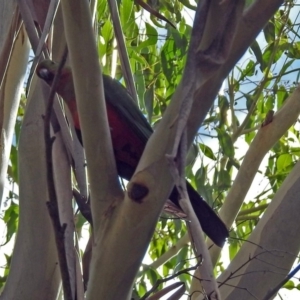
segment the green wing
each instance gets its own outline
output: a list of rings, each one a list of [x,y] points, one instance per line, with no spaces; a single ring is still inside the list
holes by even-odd
[[[104,88],[105,92],[105,98],[110,104],[114,106],[119,113],[120,117],[131,127],[133,132],[146,144],[149,138],[153,131],[150,125],[147,120],[133,100],[131,96],[125,87],[120,83],[116,80],[106,75],[103,75]]]

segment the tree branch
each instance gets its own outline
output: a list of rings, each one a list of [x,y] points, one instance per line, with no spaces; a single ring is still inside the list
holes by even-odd
[[[266,154],[271,148],[297,119],[300,113],[300,104],[299,100],[300,94],[300,87],[298,87],[286,101],[284,106],[275,114],[272,122],[266,126],[260,128],[252,142],[246,154],[233,184],[220,211],[220,216],[228,227],[230,227],[235,219],[240,208],[255,176],[262,160]],[[215,263],[220,253],[220,249],[213,248],[211,251],[213,262]]]
[[[178,149],[178,154],[174,157],[170,155],[167,156],[168,160],[169,160],[171,173],[174,179],[174,181],[180,195],[180,205],[187,216],[188,220],[187,224],[195,247],[194,248],[195,254],[199,261],[200,256],[202,262],[199,266],[199,270],[204,278],[209,279],[202,282],[203,287],[205,295],[213,294],[216,299],[220,299],[220,295],[217,284],[215,280],[213,272],[213,268],[208,250],[206,246],[205,241],[204,235],[200,224],[191,205],[189,197],[186,186],[185,173],[185,159],[187,150],[186,143],[186,132],[184,132],[181,141],[180,145],[180,149]]]
[[[99,63],[88,3],[77,0],[76,1],[64,0],[62,4],[66,37],[70,55],[74,83],[83,141],[85,148],[91,193],[91,205],[92,209],[94,230],[98,230],[102,221],[105,219],[104,214],[113,199],[121,199],[123,194],[118,180],[112,146],[111,138],[108,125],[104,95],[102,75]],[[85,80],[81,80],[84,76]]]
[[[52,85],[47,103],[46,113],[44,119],[44,134],[46,149],[47,177],[49,198],[49,202],[47,202],[47,205],[52,222],[54,230],[59,261],[63,285],[64,294],[67,300],[74,300],[75,295],[75,291],[72,292],[70,277],[64,240],[66,227],[66,223],[61,225],[59,214],[59,210],[54,179],[53,165],[52,160],[52,149],[55,138],[50,136],[50,127],[52,110],[54,99],[55,92],[59,79],[61,71],[65,63],[67,56],[67,51],[65,51],[64,55],[60,63]]]
[[[298,162],[292,171],[287,177],[274,197],[268,208],[248,239],[251,243],[244,243],[242,247],[227,269],[222,274],[218,280],[222,282],[227,278],[232,278],[227,282],[234,286],[245,287],[249,292],[254,293],[258,299],[262,299],[268,292],[270,286],[276,286],[285,278],[288,271],[293,265],[295,258],[298,254],[300,249],[299,236],[300,228],[298,212],[300,208],[300,204],[298,200],[300,179],[299,177],[300,163]],[[224,298],[241,299],[250,299],[244,291],[227,286],[223,286],[220,290]],[[259,255],[261,260],[252,260],[246,265],[241,265],[250,257],[256,257]],[[236,276],[233,278],[229,275],[239,268],[239,274],[247,274],[247,276]],[[263,272],[256,272],[262,269],[262,260],[264,263]],[[261,250],[271,248],[273,249],[269,251]],[[281,255],[274,255],[275,251]]]
[[[117,42],[119,56],[120,56],[121,65],[127,89],[129,90],[133,100],[137,103],[138,103],[138,99],[136,89],[134,83],[133,77],[130,64],[126,46],[125,43],[122,29],[120,21],[118,8],[117,5],[116,0],[109,0],[108,2],[112,18],[114,30]]]

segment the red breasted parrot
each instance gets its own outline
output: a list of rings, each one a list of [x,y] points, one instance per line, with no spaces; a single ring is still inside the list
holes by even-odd
[[[112,143],[117,167],[118,175],[126,180],[130,180],[136,168],[144,150],[146,143],[153,131],[150,125],[142,113],[132,99],[128,91],[117,81],[106,75],[103,75],[104,88],[108,120],[111,133]],[[203,230],[211,239],[215,244],[221,247],[228,236],[228,231],[225,225],[213,210],[193,188],[188,182],[187,187],[191,203],[198,218]],[[77,134],[79,139],[82,143],[79,118],[76,103],[75,93],[72,76],[72,70],[68,67],[64,67],[62,71],[56,91],[63,99],[71,112]],[[50,60],[45,60],[39,63],[36,72],[38,76],[51,86],[53,80],[59,65]],[[175,187],[168,198],[179,208],[179,195]]]

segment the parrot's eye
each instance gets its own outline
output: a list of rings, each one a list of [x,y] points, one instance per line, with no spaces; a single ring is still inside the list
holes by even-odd
[[[45,68],[40,68],[37,73],[38,73],[38,76],[48,82],[52,82],[54,78],[54,74],[47,69]]]

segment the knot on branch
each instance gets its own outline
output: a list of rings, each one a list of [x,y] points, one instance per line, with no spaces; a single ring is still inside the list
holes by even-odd
[[[145,186],[141,184],[137,183],[133,183],[133,184],[129,186],[128,193],[129,198],[134,201],[140,203],[141,203],[144,197],[146,197],[149,191],[149,189]]]

